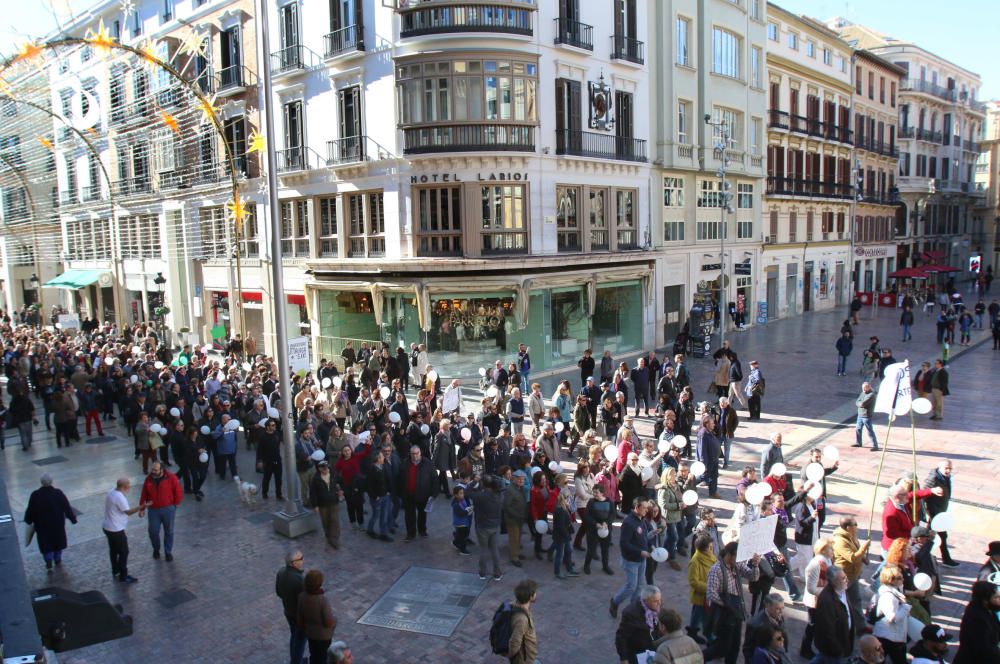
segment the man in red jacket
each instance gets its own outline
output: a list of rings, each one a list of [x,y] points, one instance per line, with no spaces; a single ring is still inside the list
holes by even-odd
[[[882,528],[883,536],[881,541],[882,551],[887,553],[894,539],[901,538],[909,539],[911,530],[914,525],[912,517],[913,495],[904,485],[896,484],[890,490],[889,498],[884,506],[882,518]],[[933,495],[939,496],[943,494],[943,489],[937,487],[933,489],[921,489],[916,492],[917,499],[921,500]]]
[[[160,535],[161,525],[164,532],[163,543],[165,558],[168,562],[173,560],[172,551],[173,545],[174,519],[177,506],[181,503],[183,494],[181,486],[176,475],[165,470],[159,461],[152,463],[151,471],[145,480],[141,492],[140,503],[148,512],[148,531],[153,550],[153,559],[160,559]]]

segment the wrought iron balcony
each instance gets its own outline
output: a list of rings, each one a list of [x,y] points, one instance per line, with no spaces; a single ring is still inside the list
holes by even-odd
[[[252,85],[250,72],[245,66],[239,65],[233,65],[219,70],[216,77],[217,81],[216,89],[220,92],[231,90],[240,89]]]
[[[773,110],[769,110],[769,122],[768,126],[771,128],[782,129],[789,129],[790,125],[789,120],[789,114],[785,111]]]
[[[324,42],[325,46],[324,53],[325,57],[330,58],[351,51],[365,51],[362,31],[358,29],[358,25],[350,25],[331,32],[324,36]]]
[[[828,198],[849,200],[852,196],[852,189],[851,185],[837,183],[786,177],[768,176],[766,186],[766,194],[773,196],[798,196],[810,198]]]
[[[478,124],[450,124],[404,128],[404,153],[411,154],[446,152],[501,151],[535,152],[534,126],[513,124],[497,123]]]
[[[647,162],[646,147],[646,141],[629,137],[621,137],[614,134],[609,134],[576,130],[562,129],[556,129],[556,153],[562,155],[571,155],[613,160],[643,162]]]
[[[613,47],[611,57],[614,59],[623,60],[639,64],[644,64],[644,43],[636,39],[622,35],[612,35]]]
[[[554,18],[556,35],[553,43],[572,46],[590,51],[593,51],[593,26],[580,22],[562,18]]]
[[[74,190],[65,190],[60,192],[60,201],[61,205],[73,205],[79,202],[79,198],[77,192]]]
[[[271,66],[272,74],[276,75],[307,70],[317,65],[320,60],[316,54],[305,46],[296,44],[283,48],[271,54]]]
[[[431,34],[474,32],[502,33],[529,36],[533,35],[532,24],[532,14],[537,8],[534,3],[520,2],[499,2],[484,4],[456,4],[433,2],[421,2],[402,7],[400,37],[405,38]]]
[[[916,92],[931,95],[947,101],[956,101],[956,91],[925,80],[919,79],[906,78],[902,80],[900,89],[903,91]]]
[[[327,165],[332,166],[359,162],[367,160],[366,150],[365,149],[367,138],[366,136],[351,136],[333,140],[327,142]]]
[[[101,185],[88,186],[83,187],[82,192],[82,202],[91,202],[100,200],[102,197]]]
[[[277,161],[277,172],[284,173],[307,170],[313,167],[310,155],[316,153],[304,146],[296,146],[276,151]]]

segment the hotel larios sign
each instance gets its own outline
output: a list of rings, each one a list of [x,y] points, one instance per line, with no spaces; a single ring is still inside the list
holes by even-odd
[[[502,181],[527,181],[528,177],[528,173],[510,172],[496,172],[487,174],[481,173],[477,173],[477,181],[483,182]],[[442,173],[444,174],[437,174],[411,175],[411,184],[441,183],[448,182],[464,182],[457,174]]]
[[[855,256],[861,258],[871,258],[888,256],[889,252],[889,247],[885,246],[879,247],[855,247]]]

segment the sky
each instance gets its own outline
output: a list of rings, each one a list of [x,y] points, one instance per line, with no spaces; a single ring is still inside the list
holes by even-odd
[[[1000,24],[1000,1],[993,0],[834,0],[777,0],[777,4],[790,11],[823,20],[840,15],[902,40],[911,41],[981,76],[983,81],[980,99],[1000,99],[1000,42],[996,37],[996,29]],[[81,11],[96,4],[97,0],[0,0],[0,53],[11,54],[28,36],[39,37],[54,29],[57,24],[56,15],[63,22],[75,11]]]

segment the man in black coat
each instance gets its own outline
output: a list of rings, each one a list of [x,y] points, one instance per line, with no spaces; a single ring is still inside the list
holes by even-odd
[[[280,445],[281,439],[277,431],[277,422],[273,419],[268,419],[262,432],[257,434],[257,464],[263,475],[261,482],[261,496],[267,500],[271,478],[274,478],[275,491],[277,496],[277,500],[284,500],[282,493],[282,462]]]
[[[282,600],[283,610],[291,632],[290,647],[291,662],[302,662],[307,640],[304,632],[297,622],[297,616],[298,598],[304,587],[304,556],[300,550],[295,550],[286,555],[286,565],[277,572],[275,583],[275,593]]]
[[[397,492],[402,498],[407,533],[405,541],[412,541],[418,532],[423,537],[427,537],[427,516],[426,509],[428,500],[437,495],[437,485],[434,464],[428,459],[423,457],[420,446],[415,445],[410,448],[409,458],[403,462],[397,481]]]
[[[615,635],[615,644],[619,660],[631,664],[638,664],[637,656],[648,650],[652,650],[653,632],[646,619],[647,610],[658,615],[662,602],[660,590],[655,586],[648,585],[642,588],[639,599],[632,602],[623,610],[618,628]]]
[[[835,660],[848,657],[852,654],[854,642],[853,622],[858,617],[851,615],[846,595],[848,580],[846,573],[838,567],[829,566],[826,572],[827,584],[819,594],[815,613],[814,646],[820,654]]]
[[[77,523],[76,516],[65,495],[62,491],[52,486],[53,479],[48,473],[41,475],[41,487],[33,492],[30,496],[24,518],[25,523],[34,527],[39,549],[43,556],[48,570],[52,570],[53,564],[61,565],[62,551],[68,547],[64,520],[69,519],[73,524]]]
[[[948,511],[951,492],[951,483],[952,461],[944,460],[930,473],[922,486],[927,489],[939,487],[945,492],[940,496],[932,495],[925,499],[924,502],[931,520],[938,514]],[[940,538],[940,549],[942,564],[951,567],[957,567],[958,563],[952,559],[948,547],[947,532],[937,532]]]
[[[592,350],[588,348],[584,352],[583,356],[577,363],[580,371],[581,385],[586,385],[587,378],[593,376],[596,365],[596,363],[592,355]]]

